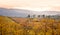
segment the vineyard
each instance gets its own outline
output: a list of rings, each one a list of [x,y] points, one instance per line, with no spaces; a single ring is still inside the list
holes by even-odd
[[[60,20],[59,20],[52,18],[14,18],[16,17],[13,18],[4,16],[0,16],[0,35],[60,35]]]

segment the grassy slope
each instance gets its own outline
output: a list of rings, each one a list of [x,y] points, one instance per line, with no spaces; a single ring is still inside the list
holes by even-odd
[[[11,19],[7,17],[1,16],[0,17],[0,35],[1,35],[2,32],[2,35],[46,35],[44,34],[49,35],[57,35],[55,34],[60,35],[59,32],[60,34],[60,20],[48,19],[40,19],[38,22],[37,19],[31,19],[23,18],[25,19],[21,18],[12,18],[16,21],[17,21],[19,22],[17,23],[15,22]],[[18,20],[18,19],[19,19],[20,20]],[[22,19],[23,19],[23,20],[22,21]],[[30,22],[30,20],[31,20],[31,21]],[[52,26],[52,24],[53,24],[53,25]],[[52,30],[53,30],[53,31],[52,32]]]
[[[7,17],[1,16],[0,17],[0,34],[5,35],[12,35],[16,34],[16,32],[20,30],[21,26],[20,28],[21,25],[16,23]]]

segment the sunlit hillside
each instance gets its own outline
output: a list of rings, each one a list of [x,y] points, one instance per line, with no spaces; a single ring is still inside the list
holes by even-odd
[[[16,23],[7,17],[1,16],[0,17],[0,35],[16,35],[19,30],[19,33],[22,33],[21,31],[23,30],[21,25]],[[21,35],[22,35],[23,34],[21,34]]]
[[[14,18],[2,16],[0,16],[0,35],[60,35],[60,20],[58,20],[50,18],[15,18],[14,16]]]

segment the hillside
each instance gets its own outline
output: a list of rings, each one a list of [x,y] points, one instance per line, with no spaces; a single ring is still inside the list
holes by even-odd
[[[42,19],[36,18],[14,18],[2,16],[0,16],[0,35],[60,35],[60,20],[56,20],[51,18],[40,18]]]
[[[0,35],[15,35],[16,33],[17,32],[18,32],[21,27],[21,25],[16,23],[7,17],[3,16],[0,16]]]

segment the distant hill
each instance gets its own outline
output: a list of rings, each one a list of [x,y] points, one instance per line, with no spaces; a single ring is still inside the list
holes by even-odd
[[[27,17],[28,14],[33,15],[33,14],[36,15],[44,15],[42,14],[47,15],[53,15],[60,14],[60,12],[58,11],[34,11],[22,9],[12,9],[0,8],[0,15],[13,17]]]
[[[28,10],[24,10],[18,9],[10,9],[0,8],[0,15],[7,16],[16,17],[14,16],[19,17],[23,17],[27,16],[28,12],[27,14]]]

